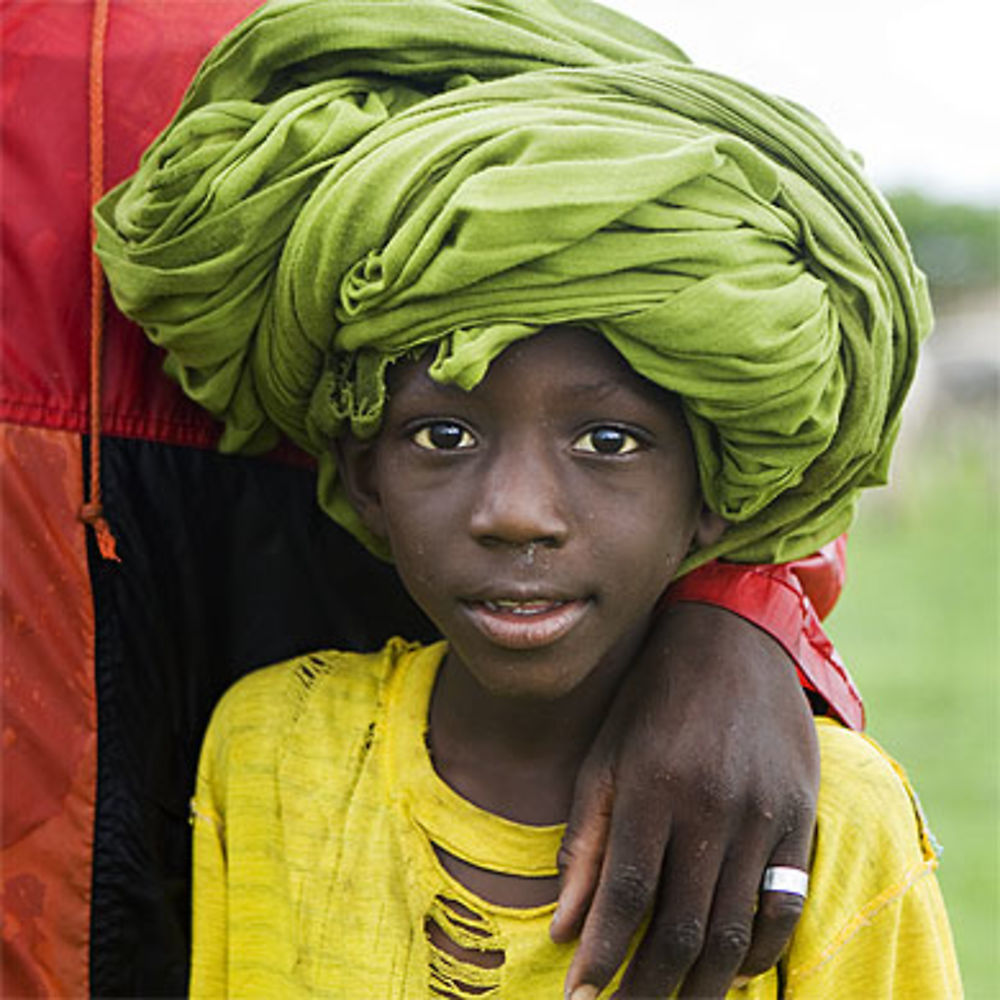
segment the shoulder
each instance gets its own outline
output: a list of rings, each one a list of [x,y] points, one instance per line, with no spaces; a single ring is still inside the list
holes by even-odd
[[[306,735],[331,749],[330,742],[352,742],[357,732],[365,732],[382,705],[387,686],[419,647],[395,638],[374,654],[328,650],[309,653],[252,672],[234,683],[221,698],[213,713],[202,747],[202,770],[211,769],[218,776],[236,762],[272,757],[292,740],[299,741]]]
[[[863,838],[865,851],[884,849],[905,864],[931,860],[934,856],[934,844],[922,813],[918,799],[902,767],[871,738],[849,730],[830,720],[816,720],[821,757],[821,780],[817,821],[822,839],[829,839],[833,834]],[[853,850],[858,851],[864,846],[858,843]]]

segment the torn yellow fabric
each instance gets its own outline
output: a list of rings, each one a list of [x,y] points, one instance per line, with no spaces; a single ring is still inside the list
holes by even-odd
[[[191,994],[197,997],[390,997],[412,1000],[484,989],[489,1000],[558,1000],[573,948],[552,944],[547,934],[553,906],[519,910],[487,903],[447,874],[437,860],[432,843],[447,833],[449,851],[481,867],[509,873],[552,874],[561,827],[529,827],[486,813],[457,794],[436,775],[425,744],[429,699],[444,645],[421,648],[395,640],[378,654],[322,653],[250,674],[229,691],[215,712],[203,749],[194,804],[194,913]],[[811,894],[783,965],[787,998],[827,1000],[832,997],[951,998],[961,994],[950,934],[923,829],[904,777],[873,743],[826,720],[817,721],[823,768]],[[504,955],[498,968],[481,968],[447,954],[427,940],[428,918],[462,947]],[[777,973],[773,970],[730,997],[757,1000],[777,997]]]

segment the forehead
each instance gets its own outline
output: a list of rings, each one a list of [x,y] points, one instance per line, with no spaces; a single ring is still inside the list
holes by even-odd
[[[510,394],[517,400],[526,402],[535,397],[553,402],[581,400],[595,402],[612,397],[629,398],[676,412],[676,397],[635,372],[617,350],[600,334],[583,328],[566,326],[547,328],[508,347],[491,363],[483,379],[471,391],[433,380],[428,373],[430,357],[400,362],[390,368],[388,378],[390,405],[394,397],[413,397],[471,399]]]

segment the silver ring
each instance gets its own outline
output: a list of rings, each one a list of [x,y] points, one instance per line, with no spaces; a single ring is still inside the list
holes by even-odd
[[[808,894],[809,880],[809,873],[795,867],[778,866],[772,866],[765,869],[761,884],[761,892],[784,892],[806,898]]]

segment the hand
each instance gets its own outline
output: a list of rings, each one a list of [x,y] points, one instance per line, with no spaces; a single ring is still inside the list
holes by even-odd
[[[736,975],[758,975],[776,962],[800,917],[802,899],[783,893],[758,893],[762,874],[767,865],[787,865],[808,870],[819,780],[819,753],[810,711],[789,657],[771,637],[730,611],[704,604],[679,603],[661,615],[618,696],[577,779],[575,800],[560,854],[561,892],[550,934],[558,942],[581,938],[565,984],[568,997],[583,985],[603,989],[625,959],[630,942],[648,913],[651,918],[622,981],[619,997],[667,996],[682,982],[681,997],[723,997]],[[591,998],[597,991],[583,988],[577,996]]]

